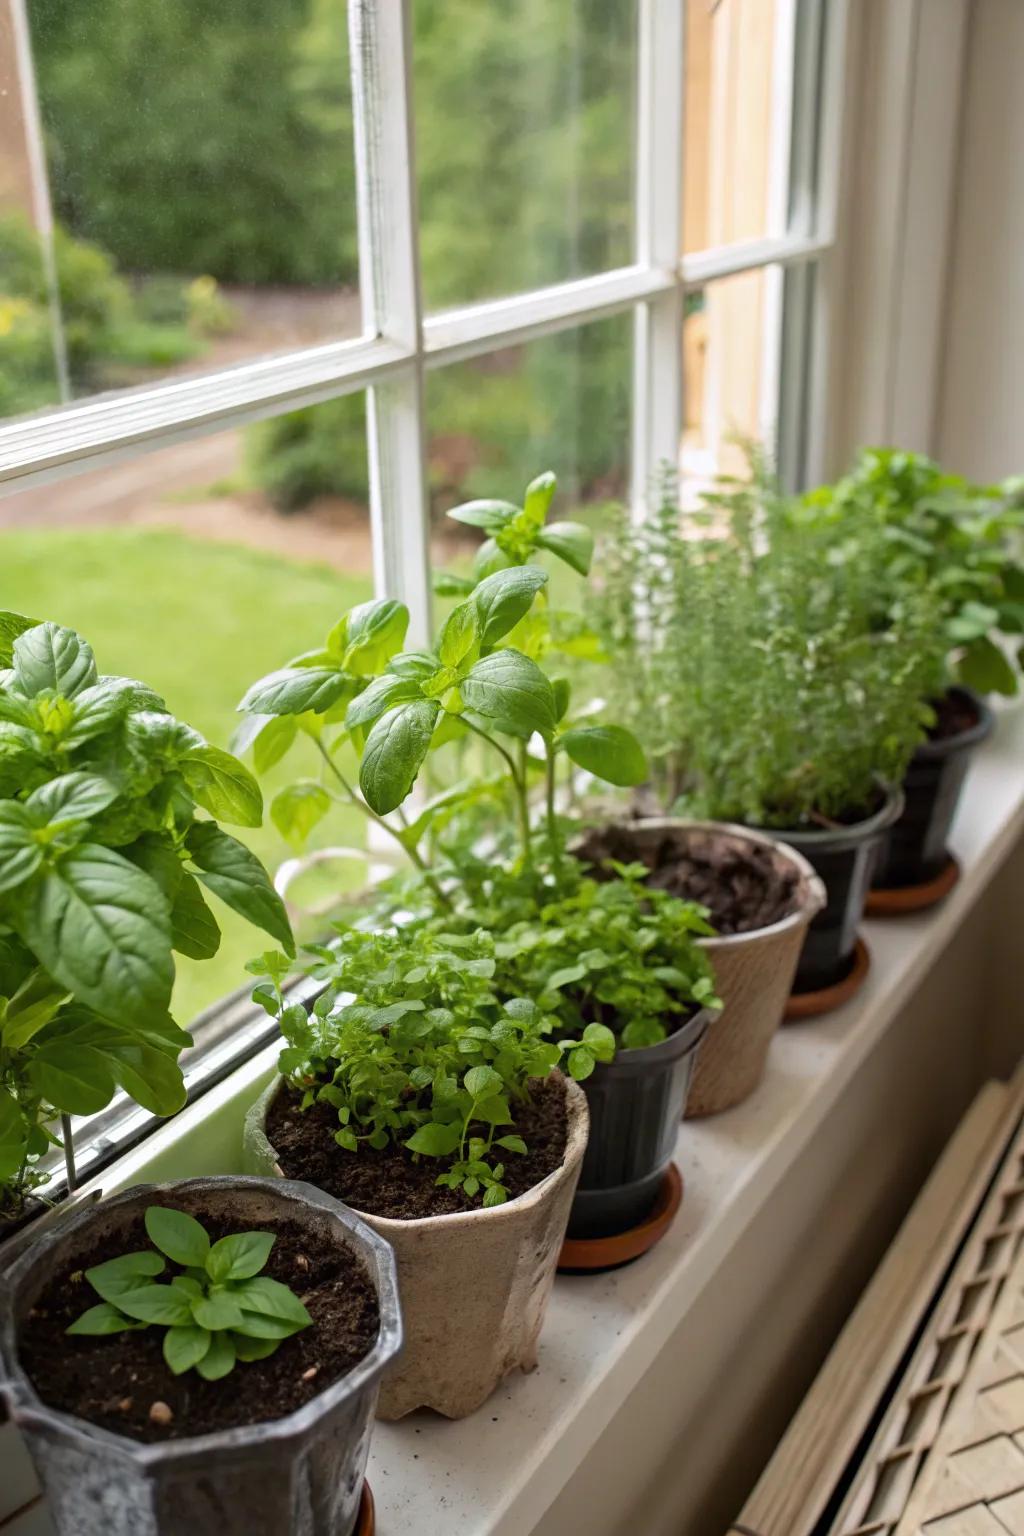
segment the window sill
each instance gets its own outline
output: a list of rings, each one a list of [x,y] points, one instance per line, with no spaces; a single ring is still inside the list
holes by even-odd
[[[639,1264],[606,1276],[557,1280],[542,1339],[539,1369],[530,1376],[514,1376],[470,1420],[452,1423],[424,1413],[375,1429],[369,1469],[382,1532],[443,1530],[465,1536],[524,1536],[536,1527],[701,1299],[734,1279],[740,1246],[757,1218],[794,1187],[795,1169],[818,1152],[817,1142],[854,1077],[893,1027],[1024,830],[1024,706],[1001,711],[996,732],[975,759],[952,838],[964,875],[943,906],[930,914],[864,925],[874,964],[862,993],[842,1010],[824,1019],[783,1028],[773,1043],[767,1076],[751,1100],[722,1116],[681,1126],[676,1156],[686,1184],[681,1214],[661,1245]],[[98,1180],[109,1191],[136,1182],[238,1168],[242,1114],[273,1071],[277,1048],[273,1045],[157,1131]]]

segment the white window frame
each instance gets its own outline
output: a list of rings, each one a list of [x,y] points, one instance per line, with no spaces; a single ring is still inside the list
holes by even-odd
[[[414,643],[429,635],[428,507],[424,413],[424,372],[621,313],[634,313],[632,499],[639,515],[659,465],[677,458],[683,419],[682,312],[684,293],[742,271],[826,268],[835,241],[849,0],[788,0],[783,10],[795,17],[798,3],[827,30],[819,74],[810,82],[815,101],[803,100],[796,85],[789,232],[679,257],[682,183],[685,0],[639,0],[635,260],[626,267],[442,313],[424,315],[420,279],[412,98],[412,0],[349,0],[364,335],[76,404],[0,427],[0,496],[202,435],[361,390],[368,391],[368,456],[376,588],[409,604]],[[821,304],[800,303],[801,326],[813,326],[813,345],[787,328],[785,354],[781,342],[782,316],[765,343],[775,388],[783,356],[804,358],[822,379],[827,374],[828,318]],[[803,379],[799,398],[821,402],[821,392]],[[796,152],[811,131],[814,156]],[[805,445],[815,433],[788,434]]]

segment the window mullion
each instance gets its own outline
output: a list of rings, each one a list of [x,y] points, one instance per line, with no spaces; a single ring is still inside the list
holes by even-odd
[[[419,645],[429,640],[431,610],[428,559],[429,525],[425,448],[422,317],[413,121],[412,0],[349,0],[358,200],[361,286],[366,330],[400,345],[409,355],[409,363],[385,383],[370,389],[368,396],[368,454],[375,583],[378,594],[400,598],[410,609],[410,642]]]
[[[659,0],[639,0],[638,99],[636,191],[637,264],[678,273],[683,162],[683,119],[684,37],[683,6]],[[677,461],[682,422],[682,283],[678,280],[673,287],[637,307],[635,324],[632,453],[632,500],[635,513],[641,515],[660,463]]]

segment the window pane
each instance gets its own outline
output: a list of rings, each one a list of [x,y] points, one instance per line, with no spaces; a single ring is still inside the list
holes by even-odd
[[[93,645],[101,671],[140,677],[163,694],[169,707],[217,746],[226,747],[237,724],[236,704],[252,680],[318,644],[348,605],[373,595],[360,396],[237,431],[203,438],[0,500],[0,606],[76,627]],[[224,938],[216,958],[198,964],[178,956],[174,1014],[182,1023],[245,982],[244,961],[268,945],[259,932],[215,903]],[[272,824],[268,808],[275,793],[294,778],[319,774],[315,752],[297,747],[261,780],[267,809],[261,830],[230,829],[257,851],[271,871],[295,853]],[[311,839],[316,846],[365,844],[364,826],[358,814],[333,811]],[[349,886],[363,884],[365,870],[348,866]],[[299,893],[305,906],[311,882]]]
[[[416,127],[424,293],[428,309],[440,309],[513,293],[626,264],[632,260],[637,0],[592,0],[508,0],[499,6],[478,0],[414,0]]]
[[[718,474],[743,474],[746,460],[742,441],[753,439],[774,452],[778,396],[782,272],[773,266],[709,283],[704,289],[687,295],[683,323],[684,427],[680,454],[680,471],[685,496],[696,497]]]
[[[779,68],[780,53],[793,42],[780,33],[791,8],[780,0],[686,0],[683,253],[687,253],[780,232],[784,222],[789,105],[787,72]]]
[[[12,84],[0,111],[0,344],[3,350],[0,414],[13,415],[158,377],[203,371],[275,351],[360,333],[354,172],[345,0],[180,0],[156,6],[147,0],[25,0],[32,52],[19,52],[11,26],[0,27],[0,78]]]

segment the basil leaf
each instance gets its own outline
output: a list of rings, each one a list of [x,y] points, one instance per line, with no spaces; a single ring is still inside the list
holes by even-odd
[[[116,799],[119,792],[118,787],[105,778],[83,772],[72,772],[53,779],[35,790],[24,804],[35,825],[40,826],[74,820],[86,820],[100,813]]]
[[[416,1130],[403,1144],[414,1153],[435,1157],[449,1157],[459,1146],[461,1139],[461,1124],[443,1124],[436,1122],[429,1122]]]
[[[247,827],[260,827],[263,817],[262,793],[256,781],[246,768],[231,754],[206,744],[188,753],[180,762],[180,771],[194,799],[216,819]]]
[[[19,933],[48,971],[98,1013],[117,1020],[144,1022],[151,1012],[167,1010],[174,974],[170,945],[170,922],[168,905],[155,882],[114,850],[87,842],[69,851],[28,888],[13,921]]]
[[[162,1348],[165,1361],[174,1375],[181,1375],[199,1364],[208,1354],[213,1336],[204,1329],[193,1325],[179,1325],[170,1327],[164,1336]]]
[[[252,923],[272,935],[290,955],[294,954],[294,942],[284,906],[261,863],[247,848],[211,822],[193,823],[186,837],[186,846],[197,868],[200,881],[231,908]]]
[[[328,649],[334,653],[341,649],[343,667],[347,672],[360,676],[372,675],[380,671],[388,660],[401,650],[409,624],[409,613],[404,604],[385,598],[362,604],[352,608],[328,638]]]
[[[269,715],[299,715],[309,711],[321,714],[354,689],[353,679],[340,668],[314,667],[286,667],[271,673],[254,683],[245,694],[238,707],[241,712]]]
[[[369,806],[380,815],[393,810],[408,796],[427,752],[440,710],[439,702],[420,698],[391,709],[375,722],[366,741],[360,769],[360,787]]]
[[[175,1325],[191,1325],[192,1318],[189,1300],[181,1290],[169,1284],[151,1283],[122,1293],[117,1302],[118,1309],[129,1317],[148,1324]]]
[[[232,1294],[246,1313],[254,1313],[299,1327],[308,1326],[312,1320],[302,1301],[285,1285],[269,1277],[257,1275],[253,1278],[244,1280],[234,1288]]]
[[[229,1374],[235,1364],[236,1354],[233,1342],[227,1332],[219,1332],[212,1335],[209,1349],[196,1366],[199,1375],[209,1381],[218,1380]]]
[[[594,542],[592,531],[579,522],[565,521],[550,523],[537,538],[537,546],[554,554],[582,576],[588,576],[593,556]]]
[[[204,1267],[210,1248],[209,1238],[203,1226],[192,1216],[175,1208],[154,1205],[147,1208],[144,1219],[147,1234],[155,1246],[174,1262],[187,1267]]]
[[[390,708],[399,703],[422,697],[421,679],[385,673],[371,681],[367,687],[349,704],[345,718],[345,729],[351,731],[358,727],[370,725]]]
[[[646,780],[648,769],[644,752],[636,738],[625,728],[615,725],[596,725],[568,729],[560,738],[560,743],[574,763],[603,780],[621,787],[637,786]]]
[[[34,832],[28,812],[21,803],[13,801],[0,801],[0,894],[13,890],[33,877],[41,869],[43,862],[43,851],[34,838]]]
[[[96,683],[98,675],[91,647],[73,631],[51,622],[45,622],[23,632],[13,641],[13,665],[18,684],[27,695],[33,696],[46,689],[70,698]]]
[[[10,1093],[0,1087],[0,1181],[12,1178],[22,1166],[27,1144],[27,1129],[19,1106]]]
[[[536,566],[525,565],[497,571],[480,582],[473,595],[480,621],[482,648],[487,649],[512,630],[529,610],[537,594],[548,583],[548,574]]]
[[[266,1358],[274,1353],[279,1346],[280,1339],[255,1338],[247,1337],[236,1329],[232,1336],[232,1342],[235,1347],[237,1359],[244,1362],[250,1362]]]
[[[480,528],[489,533],[495,533],[512,521],[518,514],[520,509],[510,502],[492,499],[478,499],[456,506],[447,513],[448,517],[465,525]]]
[[[465,1075],[463,1085],[466,1090],[474,1099],[500,1092],[503,1084],[501,1076],[492,1068],[484,1065],[471,1068]]]
[[[0,610],[0,668],[10,668],[13,663],[13,645],[18,636],[38,626],[39,621],[10,611]]]
[[[480,617],[477,605],[472,598],[454,608],[444,623],[438,642],[438,656],[443,668],[458,668],[479,646]]]
[[[221,931],[215,917],[206,903],[196,877],[182,870],[182,877],[171,907],[171,936],[173,949],[191,959],[202,960],[211,958],[220,950]]]
[[[326,788],[314,780],[299,780],[287,786],[277,794],[271,804],[270,812],[272,821],[283,837],[295,847],[301,848],[316,825],[320,822],[330,809],[331,800]]]
[[[535,662],[511,648],[505,648],[483,658],[475,664],[460,686],[466,707],[485,719],[497,722],[497,728],[527,738],[535,732],[548,736],[554,731],[554,696],[548,679]]]
[[[90,1336],[110,1335],[128,1331],[138,1330],[142,1325],[128,1318],[114,1306],[105,1301],[90,1308],[65,1329],[67,1335]]]
[[[108,1060],[103,1053],[91,1045],[65,1042],[58,1037],[39,1046],[28,1065],[28,1074],[33,1085],[49,1103],[62,1112],[83,1115],[95,1114],[110,1102],[117,1085]]]
[[[257,774],[263,775],[283,758],[294,742],[298,733],[297,717],[287,716],[251,717],[256,720],[263,718],[263,727],[256,733],[253,744],[253,762]],[[232,741],[233,750],[242,750]]]
[[[553,472],[547,471],[534,478],[527,487],[524,499],[523,516],[528,527],[540,529],[543,525],[557,486],[557,479]]]
[[[9,998],[0,1023],[0,1044],[7,1050],[19,1050],[47,1025],[70,999],[70,994],[54,982],[41,967],[36,967]]]
[[[242,1311],[237,1300],[231,1294],[221,1294],[193,1297],[190,1302],[192,1316],[199,1327],[215,1332],[238,1327],[243,1321]]]
[[[85,1271],[85,1278],[94,1291],[104,1300],[116,1306],[120,1296],[126,1292],[137,1289],[143,1277],[153,1278],[165,1270],[164,1258],[150,1250],[142,1250],[120,1256]]]
[[[275,1234],[261,1231],[250,1231],[225,1237],[214,1243],[205,1262],[207,1273],[214,1282],[220,1283],[247,1279],[256,1275],[264,1268],[276,1240]]]
[[[278,1343],[284,1339],[290,1337],[299,1330],[300,1325],[250,1311],[243,1311],[241,1322],[234,1331],[246,1337]]]
[[[127,680],[107,679],[85,689],[74,697],[72,716],[63,737],[63,745],[68,750],[83,744],[108,728],[127,713],[131,705],[132,692],[131,685],[121,686]]]

